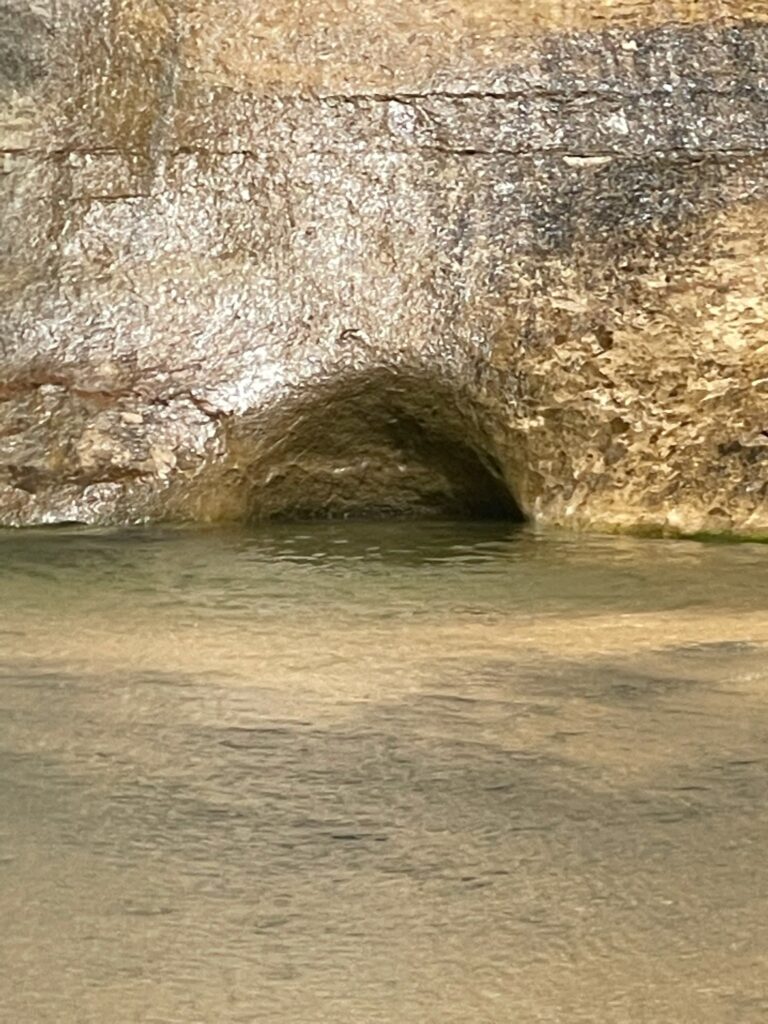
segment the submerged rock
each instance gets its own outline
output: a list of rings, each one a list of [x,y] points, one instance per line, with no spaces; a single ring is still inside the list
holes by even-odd
[[[290,6],[227,0],[14,0],[0,6],[0,523],[16,525],[65,521],[105,523],[372,514],[527,516],[539,522],[603,528],[768,531],[768,349],[765,241],[768,230],[768,13],[763,4],[724,3],[700,4],[474,2],[311,0]]]

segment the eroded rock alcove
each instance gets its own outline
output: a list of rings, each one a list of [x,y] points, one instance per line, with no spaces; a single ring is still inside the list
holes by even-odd
[[[483,2],[309,0],[285,6],[240,0],[19,0],[0,9],[0,271],[0,524],[214,520],[292,514],[524,514],[538,522],[612,529],[768,531],[768,361],[765,238],[768,233],[768,12],[761,3]]]
[[[473,414],[435,375],[382,369],[347,374],[323,382],[315,381],[304,391],[280,402],[273,415],[254,423],[240,422],[227,442],[228,458],[223,486],[234,505],[243,507],[237,518],[295,518],[445,517],[520,521],[524,518],[486,432]]]

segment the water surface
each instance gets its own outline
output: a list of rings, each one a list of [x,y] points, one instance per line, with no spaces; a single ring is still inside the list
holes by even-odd
[[[362,524],[241,531],[42,531],[0,534],[0,1019],[19,1024],[232,1024],[567,1022],[697,1024],[768,1021],[768,546],[536,535],[498,525]]]

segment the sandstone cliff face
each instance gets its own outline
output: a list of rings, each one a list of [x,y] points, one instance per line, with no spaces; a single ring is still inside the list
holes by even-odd
[[[0,524],[248,519],[274,515],[453,514],[528,516],[539,522],[605,528],[768,531],[768,262],[768,10],[763,4],[455,1],[307,0],[286,4],[216,0],[0,0]]]

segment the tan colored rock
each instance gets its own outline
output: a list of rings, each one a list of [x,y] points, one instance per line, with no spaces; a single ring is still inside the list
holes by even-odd
[[[768,349],[765,240],[768,227],[768,5],[761,3],[539,2],[316,0],[279,4],[234,0],[14,0],[0,7],[0,480],[0,523],[210,520],[280,515],[501,514],[581,527],[768,532]]]

